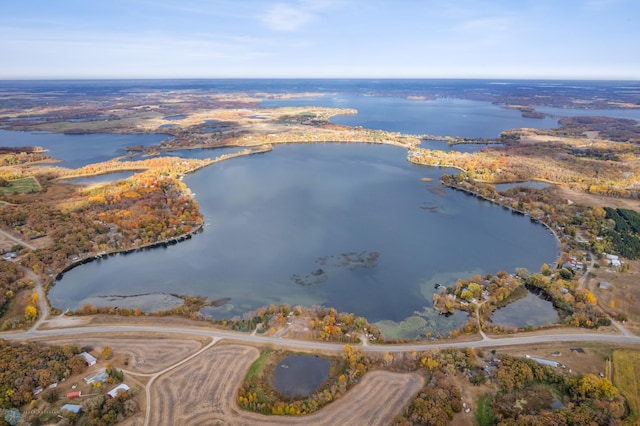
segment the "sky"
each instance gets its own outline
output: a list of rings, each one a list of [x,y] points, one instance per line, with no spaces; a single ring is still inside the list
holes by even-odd
[[[640,0],[182,0],[0,0],[0,79],[123,78],[530,78],[553,79],[640,79]]]

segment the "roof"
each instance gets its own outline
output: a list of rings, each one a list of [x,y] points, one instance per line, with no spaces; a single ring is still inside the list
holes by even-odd
[[[117,395],[118,391],[122,390],[127,391],[130,389],[129,386],[123,383],[122,383],[107,393],[109,397],[113,398]]]
[[[81,352],[81,353],[77,355],[80,356],[84,358],[87,363],[94,363],[98,360],[87,352]]]
[[[99,381],[100,382],[106,382],[109,376],[109,374],[105,371],[102,372],[88,379],[85,379],[86,382],[90,384],[91,383]]]
[[[609,283],[605,281],[601,281],[599,284],[600,289],[601,288],[607,289],[611,286],[610,285]]]
[[[69,411],[77,414],[78,413],[82,410],[82,406],[80,405],[70,404],[66,404],[62,406],[61,411]]]

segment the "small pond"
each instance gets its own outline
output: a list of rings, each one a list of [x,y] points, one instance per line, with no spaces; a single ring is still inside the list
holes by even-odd
[[[296,355],[291,355],[280,362],[274,371],[273,376],[273,387],[277,392],[286,397],[306,397],[311,395],[329,376],[330,360],[316,356]]]
[[[171,115],[173,116],[168,116],[164,117],[165,120],[174,121],[182,120],[186,118],[188,116],[184,115]]]
[[[446,141],[427,139],[423,139],[420,144],[420,148],[432,150],[437,150],[445,152],[452,152],[473,153],[478,152],[488,147],[496,147],[503,146],[503,144],[489,144],[471,143],[457,144],[449,145]]]
[[[520,328],[530,326],[539,326],[557,323],[559,319],[558,313],[553,306],[553,304],[530,292],[529,291],[525,297],[509,304],[506,306],[495,311],[491,318],[492,323],[498,325]]]
[[[87,185],[92,184],[98,184],[112,182],[127,179],[132,176],[138,172],[132,171],[123,171],[121,172],[117,172],[98,175],[94,176],[74,178],[70,179],[65,179],[60,182],[64,183],[77,184]]]
[[[543,189],[552,185],[546,182],[532,181],[524,181],[522,182],[516,182],[497,184],[494,185],[495,189],[499,192],[507,190],[516,187],[525,187],[530,188]]]

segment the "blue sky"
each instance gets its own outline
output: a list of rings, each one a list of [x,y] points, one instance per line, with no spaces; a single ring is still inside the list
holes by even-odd
[[[348,77],[403,78],[549,78],[640,79],[640,0],[214,0],[0,0],[0,79],[67,78]]]

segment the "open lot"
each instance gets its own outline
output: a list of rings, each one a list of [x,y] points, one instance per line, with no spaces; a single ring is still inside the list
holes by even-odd
[[[137,338],[133,337],[119,338],[99,338],[93,337],[64,340],[56,340],[56,345],[73,344],[81,347],[89,346],[94,348],[94,353],[100,353],[104,347],[108,346],[113,350],[114,358],[110,361],[115,367],[124,369],[133,373],[149,374],[160,371],[180,361],[198,350],[206,343],[195,338]],[[129,365],[124,365],[126,360]]]
[[[628,323],[624,325],[629,331],[635,334],[640,333],[640,303],[637,302],[640,298],[640,261],[632,261],[624,259],[630,268],[626,271],[621,273],[617,268],[606,267],[602,266],[593,270],[595,277],[590,278],[587,284],[589,289],[592,290],[598,301],[599,306],[608,313],[614,317],[618,314],[622,313],[626,314],[628,318]],[[609,289],[600,288],[599,285],[601,281],[609,282]]]

